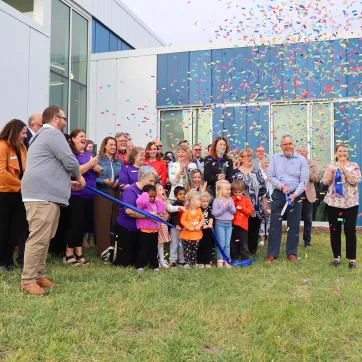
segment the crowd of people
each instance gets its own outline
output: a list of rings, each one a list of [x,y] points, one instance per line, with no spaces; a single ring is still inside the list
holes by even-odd
[[[122,132],[105,138],[98,149],[82,129],[73,129],[69,135],[63,133],[68,121],[63,110],[56,106],[50,106],[40,115],[32,115],[27,124],[14,118],[5,125],[0,134],[0,272],[12,271],[22,266],[21,288],[31,294],[47,294],[46,288],[56,285],[46,277],[45,269],[49,246],[53,253],[61,256],[70,267],[79,267],[91,264],[84,254],[84,248],[95,246],[99,256],[116,266],[133,267],[140,273],[148,266],[156,272],[163,268],[211,268],[213,264],[220,268],[231,268],[235,262],[246,260],[257,253],[258,246],[267,245],[266,264],[278,260],[281,243],[283,217],[287,222],[286,256],[291,263],[297,261],[301,216],[304,222],[303,241],[306,248],[311,248],[313,204],[316,200],[316,185],[326,190],[325,202],[327,209],[333,258],[332,265],[339,266],[341,262],[341,228],[343,224],[346,237],[346,257],[350,268],[356,267],[356,223],[358,211],[358,184],[361,180],[359,165],[349,160],[348,146],[337,144],[334,160],[324,170],[318,169],[317,164],[308,158],[307,146],[301,146],[296,150],[292,136],[286,134],[280,141],[281,152],[268,156],[262,144],[254,150],[245,148],[237,152],[230,150],[226,137],[216,137],[212,144],[205,147],[198,143],[191,146],[187,140],[180,141],[175,154],[171,151],[164,152],[161,140],[155,139],[144,147],[132,144],[131,135]],[[215,262],[213,256],[215,241],[212,228],[215,232],[218,242]],[[117,205],[111,198],[119,199],[130,207]],[[169,243],[169,261],[164,249]],[[12,259],[17,248],[17,260]],[[96,194],[91,188],[102,192]]]

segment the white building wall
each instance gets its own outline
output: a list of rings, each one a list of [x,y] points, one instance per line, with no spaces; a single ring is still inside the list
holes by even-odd
[[[164,42],[141,20],[134,14],[119,0],[73,0],[73,2],[77,4],[115,33],[128,43],[135,48],[143,48],[164,46]]]
[[[47,20],[41,25],[32,20],[1,1],[0,2],[0,41],[1,47],[0,68],[0,130],[6,122],[14,118],[18,118],[26,122],[30,114],[35,113],[40,113],[48,106],[49,90],[49,67],[50,41],[49,37],[50,29],[50,24]],[[50,14],[50,10],[49,3],[45,3],[44,10],[45,14]]]
[[[127,132],[131,134],[135,145],[145,146],[150,141],[156,138],[158,134],[156,103],[156,95],[157,55],[151,55],[142,57],[115,57],[99,60],[91,60],[90,75],[90,108],[87,133],[89,138],[93,140],[99,145],[106,136],[114,136],[116,132]],[[123,55],[130,52],[107,53]]]

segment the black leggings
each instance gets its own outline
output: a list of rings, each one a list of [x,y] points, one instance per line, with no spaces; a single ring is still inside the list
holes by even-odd
[[[77,196],[71,196],[69,203],[68,216],[68,222],[66,236],[66,244],[68,248],[82,247],[84,233],[89,230],[85,230],[89,224],[89,220],[92,220],[93,216],[94,208],[94,199],[90,199],[84,198]]]
[[[342,222],[337,219],[343,219],[344,223],[344,231],[346,239],[346,259],[356,259],[356,225],[358,210],[358,206],[350,207],[352,208],[343,209],[330,206],[327,205],[327,212],[330,229],[330,240],[334,258],[338,258],[341,257],[341,232]]]
[[[258,242],[259,238],[259,233],[261,221],[262,220],[257,217],[249,217],[248,220],[248,247],[250,254],[255,255],[257,251]]]
[[[214,241],[213,236],[211,229],[204,229],[203,232],[203,236],[199,243],[197,257],[197,263],[200,264],[211,264],[212,260],[212,249],[214,245]]]
[[[114,263],[114,265],[122,266],[126,267],[130,266],[134,266],[137,259],[140,245],[140,231],[130,231],[117,223],[116,223],[114,227],[115,236],[116,242],[116,257]]]
[[[147,233],[140,231],[140,245],[136,262],[135,267],[136,269],[143,268],[149,264],[151,268],[155,269],[159,267],[158,258],[158,232],[152,233]]]
[[[20,192],[0,192],[0,265],[9,265],[14,264],[13,257],[14,250],[16,245],[20,244],[24,245],[25,244],[28,228],[28,224],[26,218],[26,214],[24,205],[22,201],[22,197]]]

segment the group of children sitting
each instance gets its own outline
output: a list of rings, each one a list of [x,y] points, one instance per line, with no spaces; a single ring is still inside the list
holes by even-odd
[[[248,238],[248,217],[252,215],[254,211],[252,203],[248,197],[244,194],[245,186],[244,182],[234,180],[231,185],[227,180],[221,180],[216,183],[216,197],[213,201],[208,192],[197,193],[194,189],[188,192],[181,186],[175,187],[174,194],[176,200],[172,203],[168,200],[165,191],[161,185],[148,185],[144,187],[143,192],[139,197],[136,202],[138,208],[158,216],[167,210],[170,215],[169,223],[175,227],[170,229],[167,225],[149,218],[136,219],[137,226],[141,233],[139,254],[135,265],[138,272],[142,272],[148,264],[155,272],[161,268],[175,267],[181,264],[187,269],[191,267],[200,268],[210,268],[212,264],[212,250],[215,244],[213,234],[211,229],[214,228],[222,250],[216,248],[217,256],[217,268],[231,268],[230,264],[223,259],[230,258],[230,248],[232,261],[244,260],[249,259]],[[170,263],[164,259],[164,245],[170,241]]]

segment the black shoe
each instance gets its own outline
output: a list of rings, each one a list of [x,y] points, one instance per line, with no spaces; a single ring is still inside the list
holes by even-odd
[[[305,248],[309,249],[313,247],[312,246],[310,243],[305,243]]]
[[[338,260],[334,260],[331,262],[331,266],[332,266],[336,267],[340,265],[342,263]]]
[[[356,262],[352,261],[350,262],[349,263],[349,267],[350,269],[354,268],[358,267],[357,266]]]
[[[170,263],[168,265],[169,268],[176,268],[177,266],[178,265],[174,262]]]
[[[8,271],[14,271],[20,268],[14,264],[11,264],[6,266]]]
[[[184,266],[185,266],[186,263],[184,262],[185,263],[177,262],[177,265]]]

